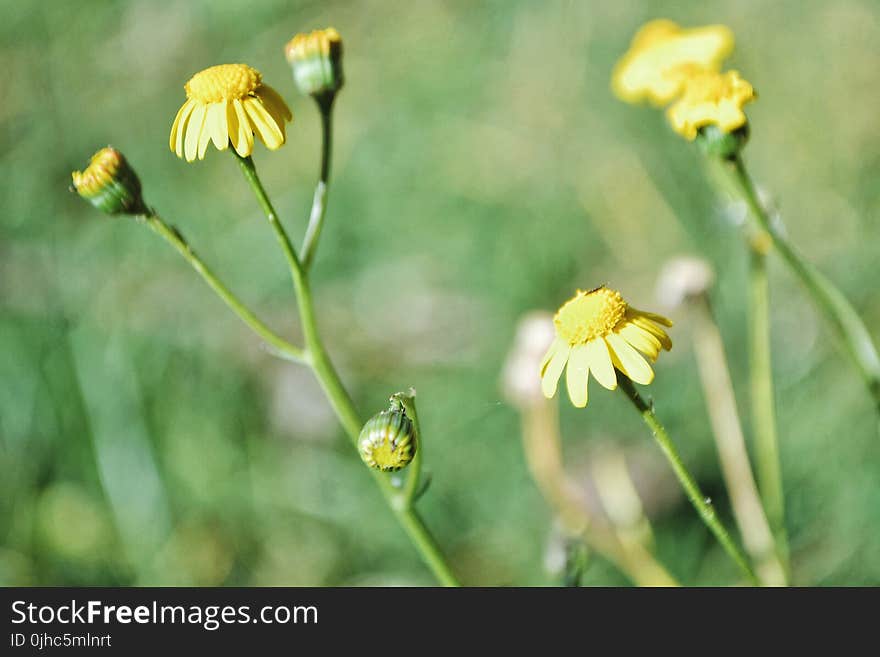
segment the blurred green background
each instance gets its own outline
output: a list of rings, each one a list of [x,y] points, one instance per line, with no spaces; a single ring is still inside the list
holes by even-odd
[[[281,46],[296,32],[333,24],[344,37],[346,84],[337,102],[335,159],[328,218],[313,276],[320,321],[330,351],[364,416],[382,409],[390,392],[416,386],[433,484],[419,506],[465,584],[556,584],[554,522],[525,467],[516,410],[505,402],[498,380],[520,316],[533,309],[553,310],[575,290],[608,282],[638,307],[657,308],[654,283],[665,260],[679,253],[703,253],[719,272],[715,298],[742,412],[746,415],[745,253],[701,173],[696,151],[669,131],[660,112],[619,103],[609,91],[609,72],[642,22],[662,15],[686,25],[724,22],[737,33],[737,49],[729,64],[753,82],[761,97],[749,110],[753,136],[745,155],[754,175],[782,210],[792,241],[839,284],[872,328],[880,323],[876,260],[880,233],[880,5],[873,0],[654,2],[351,2],[235,1],[17,2],[0,2],[0,159],[0,585],[280,585],[431,584],[432,580],[376,490],[307,370],[273,358],[169,247],[133,219],[104,217],[67,190],[71,173],[108,142],[123,151],[140,174],[148,201],[181,230],[235,291],[274,327],[296,339],[295,309],[282,256],[231,156],[211,149],[203,162],[188,165],[167,150],[168,133],[190,75],[215,63],[247,61],[288,100],[296,115],[286,146],[273,154],[257,145],[254,160],[291,234],[302,236],[318,169],[319,121],[313,102],[295,92]],[[880,584],[880,438],[869,398],[795,281],[774,261],[771,268],[774,361],[794,582],[820,584]],[[689,341],[688,316],[673,313],[675,350],[660,360],[650,393],[690,466],[732,526]],[[686,502],[663,477],[640,487],[654,522],[658,556],[684,584],[724,584],[736,581],[736,572]],[[587,412],[561,404],[566,459],[575,477],[597,447],[626,448],[664,475],[664,463],[624,398],[594,386]],[[626,584],[623,575],[597,557],[586,570],[585,584]]]

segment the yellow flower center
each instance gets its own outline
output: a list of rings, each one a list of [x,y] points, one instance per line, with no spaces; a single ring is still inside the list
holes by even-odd
[[[554,318],[557,335],[572,345],[583,344],[593,339],[610,333],[624,317],[627,306],[620,293],[603,286],[588,292],[578,290],[577,294],[560,308]]]
[[[371,450],[369,455],[378,467],[383,470],[399,470],[408,464],[412,460],[411,448],[411,444],[399,445],[394,443],[386,437],[383,442]]]
[[[224,64],[211,67],[196,74],[186,83],[185,88],[187,97],[206,104],[229,100],[244,98],[254,93],[261,85],[261,74],[251,67],[243,64]]]

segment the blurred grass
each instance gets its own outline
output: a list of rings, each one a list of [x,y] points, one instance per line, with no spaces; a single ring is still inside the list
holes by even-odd
[[[67,191],[69,173],[107,142],[124,151],[141,175],[149,202],[180,228],[235,290],[281,331],[294,326],[293,306],[282,259],[231,159],[215,151],[191,166],[167,151],[167,135],[189,75],[211,64],[242,60],[256,66],[292,105],[296,117],[287,146],[273,154],[258,146],[254,158],[290,232],[302,235],[318,165],[318,119],[312,103],[294,93],[280,47],[295,32],[332,24],[344,35],[347,84],[337,104],[335,162],[328,220],[313,279],[328,345],[364,416],[380,409],[391,391],[416,386],[433,485],[421,505],[455,567],[468,584],[549,584],[558,581],[542,567],[553,523],[524,467],[515,412],[501,401],[497,380],[519,316],[534,308],[554,310],[574,289],[609,282],[640,307],[652,307],[654,278],[665,259],[681,252],[703,252],[720,271],[716,300],[742,411],[749,409],[745,386],[744,255],[700,174],[696,154],[670,133],[658,112],[619,104],[609,93],[609,72],[641,22],[662,15],[689,25],[723,21],[739,39],[732,63],[759,89],[746,156],[756,177],[780,206],[794,242],[841,286],[872,327],[880,323],[880,301],[875,293],[880,207],[880,136],[875,119],[880,100],[880,7],[871,0],[605,3],[595,2],[378,3],[312,2],[0,2],[0,135],[2,154],[0,241],[0,584],[417,584],[431,581],[368,479],[308,373],[272,358],[169,249],[132,220],[103,218]],[[772,266],[774,361],[795,582],[803,584],[880,584],[880,441],[869,401],[793,279]],[[690,327],[680,322],[651,392],[674,438],[723,512],[727,507],[687,338]],[[725,583],[735,576],[689,507],[681,500],[654,519],[660,557],[686,583]],[[588,412],[563,411],[564,448],[575,464],[600,440],[642,446],[649,438],[618,396],[594,394]],[[593,561],[586,583],[626,582],[605,563]]]

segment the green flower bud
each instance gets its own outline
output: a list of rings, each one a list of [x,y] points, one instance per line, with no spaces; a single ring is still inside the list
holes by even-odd
[[[704,126],[699,129],[696,140],[706,155],[723,159],[731,159],[738,154],[748,141],[749,135],[749,124],[745,123],[740,127],[730,132],[725,132],[715,125]]]
[[[396,471],[408,465],[414,457],[417,449],[417,443],[413,424],[399,401],[393,400],[390,408],[375,415],[364,425],[358,439],[358,450],[362,459],[369,467],[385,471]]]
[[[138,177],[120,152],[111,147],[106,147],[94,154],[85,170],[72,172],[73,190],[97,208],[109,214],[144,214],[147,210],[141,195],[141,185]]]
[[[321,30],[316,30],[308,34],[297,34],[285,45],[285,55],[292,69],[295,84],[302,93],[312,96],[322,103],[332,101],[336,93],[342,86],[344,81],[342,69],[342,42],[339,34],[333,27]]]

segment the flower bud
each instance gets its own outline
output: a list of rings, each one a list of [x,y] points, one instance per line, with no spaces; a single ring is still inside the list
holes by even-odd
[[[72,173],[73,190],[97,208],[109,214],[141,214],[147,211],[141,195],[141,185],[139,179],[122,154],[112,147],[105,147],[93,155],[87,168],[83,172],[76,171]]]
[[[333,27],[321,30],[316,30],[308,34],[297,34],[285,45],[285,55],[292,69],[295,84],[302,93],[313,96],[320,102],[331,102],[337,92],[342,86],[344,81],[342,67],[342,42],[339,34]]]
[[[713,124],[704,126],[698,130],[696,141],[706,155],[723,159],[731,159],[738,155],[749,139],[749,124],[745,123],[740,127],[730,132],[725,132]]]
[[[375,415],[364,425],[358,439],[358,450],[362,459],[369,467],[385,471],[394,471],[399,470],[409,464],[415,455],[417,448],[414,426],[400,402],[393,401],[390,408]]]

